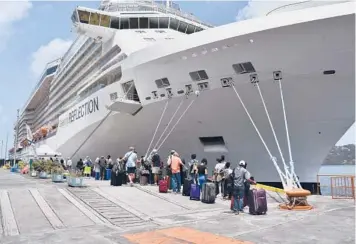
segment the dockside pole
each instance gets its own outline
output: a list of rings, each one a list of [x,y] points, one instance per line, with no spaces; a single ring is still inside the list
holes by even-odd
[[[19,109],[17,109],[17,117],[15,137],[14,155],[13,160],[13,165],[11,166],[15,166],[16,162],[16,153],[18,145],[18,137],[19,121]]]

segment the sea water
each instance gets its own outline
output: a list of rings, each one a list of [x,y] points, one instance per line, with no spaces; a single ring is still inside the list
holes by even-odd
[[[319,175],[320,189],[322,195],[331,195],[331,179],[329,179],[333,176],[355,176],[355,165],[323,165],[320,169],[318,175]],[[348,185],[351,185],[350,179],[349,177],[346,181]],[[354,178],[354,186],[356,186],[355,177]]]

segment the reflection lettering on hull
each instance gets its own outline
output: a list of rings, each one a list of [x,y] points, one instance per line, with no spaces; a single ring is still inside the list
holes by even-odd
[[[69,123],[74,122],[74,121],[84,117],[89,114],[93,113],[99,110],[99,106],[98,97],[96,97],[86,102],[69,113]]]

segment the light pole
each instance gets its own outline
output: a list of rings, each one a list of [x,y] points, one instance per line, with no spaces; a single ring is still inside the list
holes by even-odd
[[[5,158],[4,158],[6,161],[7,157],[7,153],[8,139],[8,131],[7,133],[6,141],[5,148]]]
[[[18,137],[19,121],[19,109],[17,109],[17,119],[16,126],[15,139],[14,154],[13,165],[11,166],[15,166],[16,162],[16,153],[18,145]]]
[[[3,159],[3,140],[1,140],[1,148],[0,155],[0,159]]]

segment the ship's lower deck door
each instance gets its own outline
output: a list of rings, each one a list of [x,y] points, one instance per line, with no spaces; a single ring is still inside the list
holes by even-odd
[[[140,103],[140,101],[135,85],[133,80],[122,84],[122,85],[124,92],[125,93],[128,100],[132,100]]]

